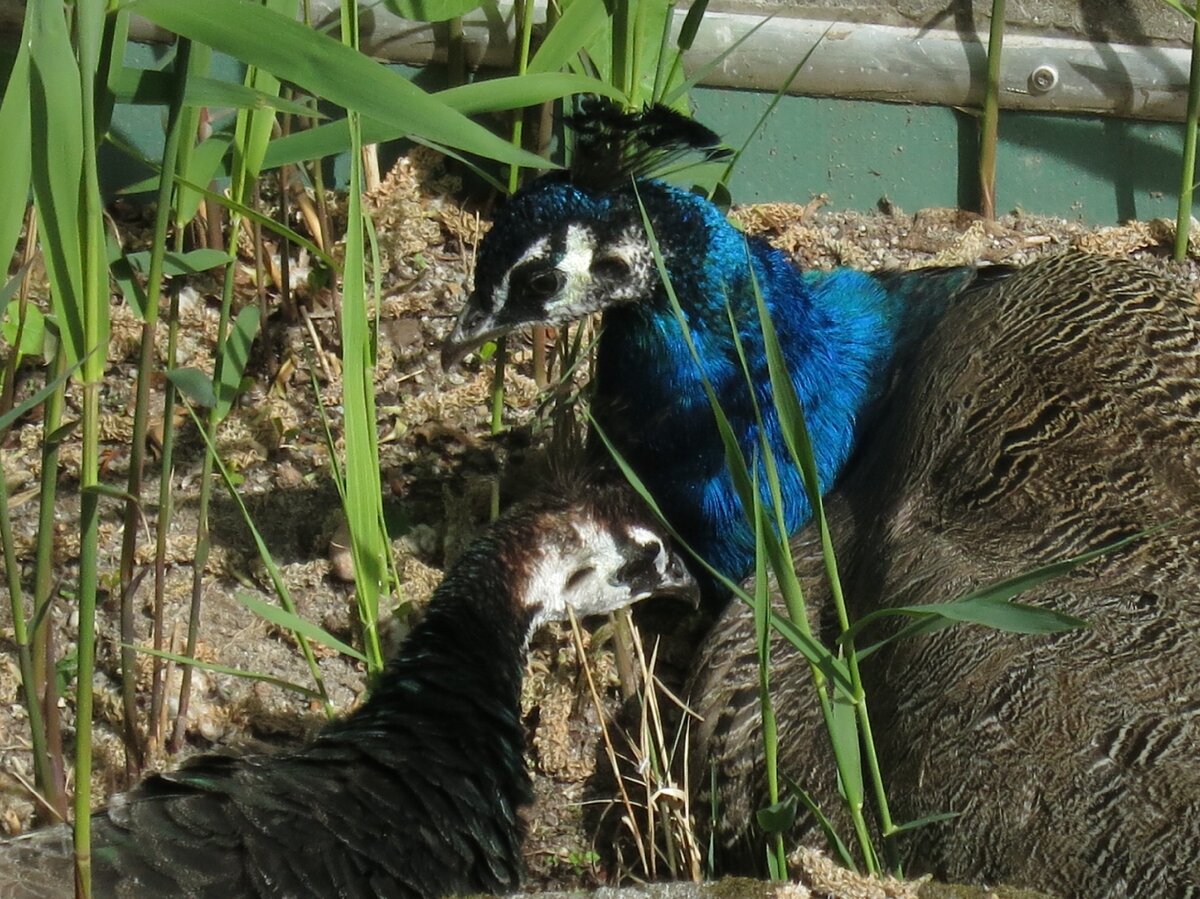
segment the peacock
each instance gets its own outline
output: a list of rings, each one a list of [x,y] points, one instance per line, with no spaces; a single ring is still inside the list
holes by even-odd
[[[576,144],[570,169],[537,179],[508,199],[479,248],[473,290],[443,348],[443,363],[449,367],[486,339],[527,324],[558,325],[604,310],[591,409],[597,426],[635,470],[684,541],[728,580],[740,580],[752,569],[755,541],[731,478],[703,381],[710,383],[747,460],[759,456],[761,432],[778,460],[786,527],[793,533],[812,516],[799,471],[788,455],[771,397],[756,301],[759,293],[774,323],[810,432],[822,492],[834,485],[900,362],[944,311],[972,291],[1002,276],[1006,269],[965,267],[868,274],[850,269],[803,273],[781,252],[738,231],[709,199],[651,177],[693,149],[715,159],[722,154],[717,137],[704,127],[661,105],[627,114],[607,101],[594,99],[572,122]],[[658,268],[654,240],[698,355],[695,362]],[[708,581],[705,593],[719,598],[716,581]],[[764,503],[771,503],[767,479],[761,478]],[[749,379],[739,358],[738,337],[746,357]]]
[[[480,248],[475,287],[443,351],[450,363],[482,339],[530,322],[558,323],[604,309],[593,411],[600,427],[636,469],[686,540],[730,579],[746,574],[754,545],[730,483],[700,373],[711,383],[748,457],[758,449],[755,397],[782,474],[787,525],[820,618],[820,539],[805,524],[811,511],[778,438],[755,311],[757,289],[775,323],[810,428],[822,490],[832,486],[855,452],[846,481],[828,500],[848,593],[859,615],[881,606],[950,600],[981,584],[1172,521],[1171,528],[1039,589],[1031,598],[1088,620],[1091,627],[1047,638],[958,628],[895,644],[865,666],[897,821],[954,811],[958,817],[905,834],[901,847],[912,871],[985,882],[1012,881],[1077,896],[1200,896],[1200,694],[1195,686],[1200,668],[1200,529],[1195,518],[1200,486],[1200,352],[1194,299],[1169,281],[1123,261],[1069,253],[1022,268],[970,266],[903,273],[799,272],[783,255],[744,237],[705,199],[648,177],[660,156],[715,144],[715,136],[660,111],[626,114],[601,110],[583,119],[572,171],[538,180],[513,197]],[[754,814],[764,803],[752,621],[745,607],[734,605],[717,624],[695,664],[689,702],[702,716],[690,782],[718,786],[695,807],[717,807],[717,841],[728,861],[761,861]],[[773,686],[785,770],[828,803],[837,791],[802,659],[777,642]],[[660,276],[643,209],[700,358],[695,364]],[[736,352],[731,316],[745,350],[753,396]],[[820,838],[810,819],[801,819],[796,838]]]
[[[97,897],[418,897],[511,892],[520,884],[523,826],[518,810],[532,799],[519,702],[526,644],[533,631],[546,621],[615,610],[656,592],[695,596],[696,585],[679,557],[650,524],[628,487],[576,484],[515,507],[472,544],[449,570],[419,622],[362,707],[324,729],[302,749],[271,755],[199,757],[172,772],[150,778],[92,817],[93,881]],[[0,897],[42,899],[74,895],[70,830],[62,825],[0,843]]]
[[[1200,314],[1194,297],[1170,280],[1128,261],[1070,252],[1036,261],[944,313],[879,419],[877,431],[827,505],[846,594],[859,615],[879,607],[949,601],[987,583],[1163,525],[1159,531],[1021,597],[1085,619],[1089,627],[1053,635],[1018,635],[965,625],[898,642],[866,660],[864,670],[893,817],[898,823],[947,812],[956,816],[905,834],[898,843],[909,873],[990,884],[1014,884],[1080,899],[1200,897]],[[688,703],[705,720],[693,736],[692,781],[703,786],[695,807],[717,807],[715,840],[728,871],[760,865],[763,842],[753,816],[764,804],[755,629],[745,606],[728,607],[694,661]],[[815,795],[826,812],[838,811],[837,784],[805,662],[784,640],[775,640],[771,680],[782,771]],[[810,527],[795,537],[796,556],[816,623],[831,638],[819,535]],[[790,838],[820,844],[824,836],[804,813]]]

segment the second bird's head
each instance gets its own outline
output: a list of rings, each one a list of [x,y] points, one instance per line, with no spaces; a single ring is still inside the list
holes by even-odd
[[[653,596],[671,596],[694,605],[699,601],[698,584],[685,563],[683,556],[629,486],[616,480],[606,484],[589,483],[578,488],[561,504],[551,498],[542,509],[534,508],[531,519],[535,524],[531,539],[522,542],[524,579],[518,592],[531,619],[531,631],[547,621],[566,620],[571,611],[581,617],[611,612]]]
[[[615,611],[652,596],[671,596],[695,605],[699,600],[699,586],[667,532],[629,484],[615,477],[594,477],[585,469],[573,468],[546,473],[536,494],[509,509],[482,535],[469,545],[448,571],[439,591],[476,597],[483,588],[489,597],[505,593],[513,604],[509,609],[527,637],[545,622],[566,620],[571,613],[583,617]],[[503,583],[504,591],[494,590],[496,574]],[[439,608],[436,594],[430,610]]]

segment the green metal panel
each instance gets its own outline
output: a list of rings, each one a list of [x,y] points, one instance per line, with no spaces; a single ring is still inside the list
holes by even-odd
[[[834,208],[871,209],[884,197],[905,210],[934,206],[976,207],[978,192],[976,165],[978,131],[975,116],[948,108],[784,96],[761,129],[751,140],[731,186],[738,202],[777,200],[803,201],[825,192]],[[1001,112],[997,170],[997,208],[1076,218],[1093,223],[1113,223],[1133,218],[1174,217],[1182,142],[1182,125],[1024,112]],[[772,99],[766,95],[741,91],[700,89],[692,91],[697,117],[720,132],[734,147],[740,147],[759,121]]]

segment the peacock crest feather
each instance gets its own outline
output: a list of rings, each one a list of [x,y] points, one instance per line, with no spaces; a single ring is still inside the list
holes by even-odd
[[[715,132],[677,110],[661,104],[648,106],[639,111],[628,110],[609,98],[588,94],[580,100],[577,112],[564,119],[574,136],[573,154],[568,170],[570,182],[579,187],[594,192],[608,192],[628,185],[631,179],[662,177],[687,155],[699,153],[703,162],[724,160],[732,156],[732,150],[722,144]]]

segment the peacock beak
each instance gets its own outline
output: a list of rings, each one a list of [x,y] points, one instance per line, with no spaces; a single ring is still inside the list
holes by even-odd
[[[659,595],[669,596],[685,601],[694,609],[698,609],[701,601],[701,592],[699,584],[678,554],[673,553],[667,573],[656,592]]]
[[[494,315],[483,311],[475,293],[472,293],[457,320],[451,333],[443,342],[441,352],[441,363],[444,371],[449,371],[456,367],[468,354],[489,339],[505,332],[507,328],[496,324]]]
[[[643,599],[652,596],[669,596],[686,601],[694,607],[699,607],[700,591],[698,582],[687,567],[681,554],[666,544],[654,543],[654,552],[641,553],[633,558],[617,573],[615,580],[625,584],[635,599]]]

